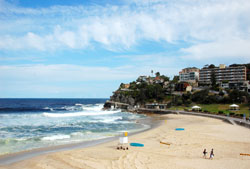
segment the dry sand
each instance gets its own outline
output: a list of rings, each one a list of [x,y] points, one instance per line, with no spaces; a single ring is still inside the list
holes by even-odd
[[[129,137],[129,141],[143,143],[146,147],[129,147],[129,150],[116,150],[117,141],[106,143],[93,147],[54,153],[49,154],[36,157],[6,166],[2,168],[44,168],[48,169],[61,168],[81,168],[112,169],[133,168],[142,169],[146,168],[155,169],[162,169],[166,168],[171,169],[181,168],[190,169],[207,169],[250,169],[250,156],[240,156],[240,153],[250,153],[250,130],[244,127],[232,125],[216,119],[202,117],[183,115],[165,115],[160,117],[163,122],[160,126],[151,130]],[[206,148],[209,156],[210,151],[213,147],[215,156],[213,160],[204,159],[202,153],[204,148]],[[178,127],[186,128],[184,131],[174,131]],[[171,143],[171,145],[160,144],[160,141]],[[165,117],[168,120],[165,122]]]

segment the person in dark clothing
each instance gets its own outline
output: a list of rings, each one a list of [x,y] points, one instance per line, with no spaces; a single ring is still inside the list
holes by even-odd
[[[213,148],[210,153],[210,159],[212,160],[214,156]]]
[[[207,153],[206,149],[204,149],[203,154],[203,158],[205,158],[206,160]]]

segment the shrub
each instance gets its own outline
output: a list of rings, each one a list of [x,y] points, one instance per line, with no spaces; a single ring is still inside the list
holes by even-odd
[[[208,110],[204,110],[203,112],[208,113],[209,111]]]
[[[203,90],[195,92],[192,96],[192,101],[195,102],[200,103],[204,102],[204,98],[206,98],[203,96],[207,96],[209,92],[209,90]]]
[[[241,118],[243,118],[243,114],[237,114],[234,116]]]
[[[229,114],[230,116],[234,116],[236,114],[234,112],[230,112]]]
[[[221,111],[218,111],[218,114],[223,114],[225,112]]]
[[[224,93],[221,89],[219,93],[220,96],[224,96]]]
[[[183,104],[181,103],[183,103],[181,99],[178,99],[176,104],[179,106]]]

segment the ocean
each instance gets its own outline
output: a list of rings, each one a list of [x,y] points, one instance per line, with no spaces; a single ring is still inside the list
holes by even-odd
[[[3,154],[11,153],[52,146],[77,143],[80,142],[87,141],[116,136],[125,130],[131,133],[149,128],[151,126],[136,122],[140,119],[147,118],[145,115],[123,112],[120,110],[102,110],[104,102],[108,99],[0,99],[0,155]]]

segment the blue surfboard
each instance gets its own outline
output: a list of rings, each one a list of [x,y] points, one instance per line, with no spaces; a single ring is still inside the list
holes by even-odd
[[[138,143],[130,143],[130,146],[140,147],[144,147],[144,144]]]
[[[177,128],[174,130],[179,131],[183,131],[185,129],[183,128]]]

